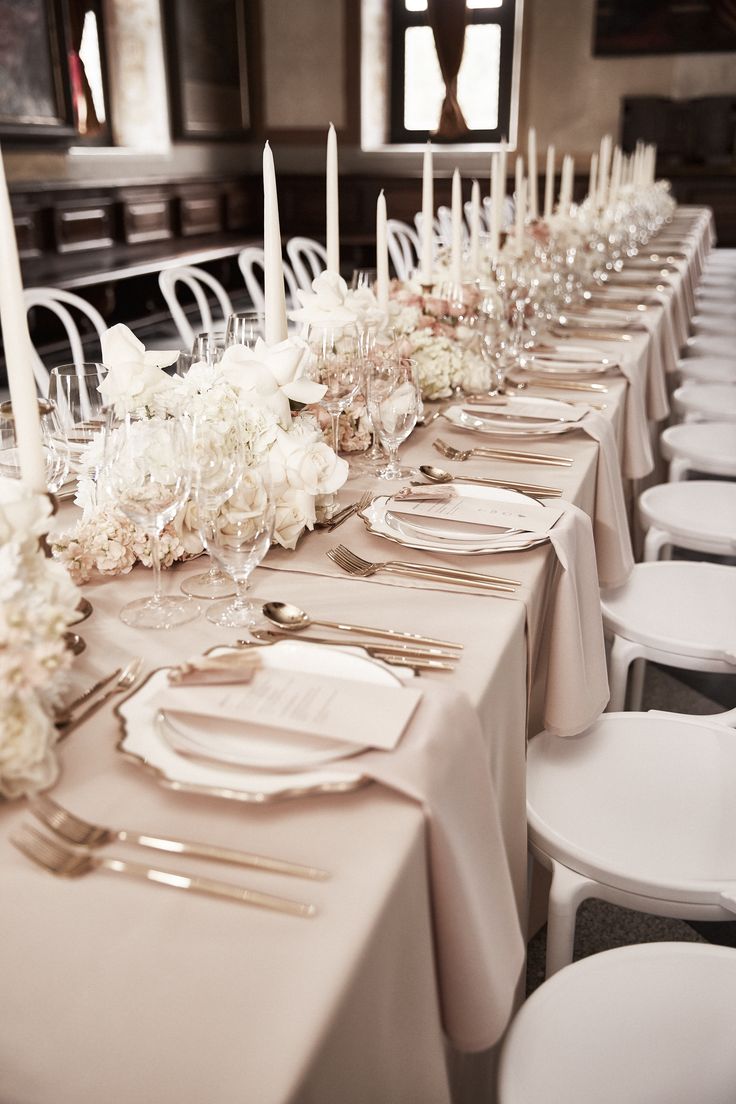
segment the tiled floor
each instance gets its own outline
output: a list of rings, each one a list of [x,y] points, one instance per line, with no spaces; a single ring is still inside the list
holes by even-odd
[[[600,951],[636,942],[669,941],[712,942],[736,947],[736,923],[706,923],[690,924],[682,921],[642,914],[595,900],[588,900],[580,907],[577,918],[574,956],[575,960]],[[650,665],[646,678],[643,708],[704,715],[736,706],[736,677],[701,675],[696,677],[684,672],[666,670]],[[528,949],[527,994],[543,982],[546,947],[546,926],[531,939]]]

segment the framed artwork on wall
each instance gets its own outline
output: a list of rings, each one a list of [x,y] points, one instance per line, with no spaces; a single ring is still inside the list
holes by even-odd
[[[7,140],[71,139],[75,133],[73,114],[66,69],[65,11],[61,0],[0,0],[0,138]]]
[[[176,138],[188,140],[242,140],[251,130],[251,100],[249,88],[247,0],[166,0],[164,7],[173,133]]]
[[[696,0],[687,4],[675,0],[597,0],[594,28],[594,55],[599,56],[715,52],[736,51],[736,7],[731,0]]]

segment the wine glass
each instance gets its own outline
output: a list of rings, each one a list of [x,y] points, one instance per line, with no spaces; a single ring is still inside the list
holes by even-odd
[[[243,311],[230,314],[227,320],[225,335],[225,346],[241,345],[253,350],[258,339],[264,337],[265,327],[265,318],[263,312],[253,311]]]
[[[104,404],[100,388],[107,371],[107,367],[99,363],[87,362],[79,365],[67,364],[54,367],[50,372],[48,398],[55,407],[55,422],[62,441],[68,450],[71,472],[78,473],[83,451],[95,437],[104,430],[105,418],[103,410]]]
[[[193,500],[198,514],[200,533],[215,524],[219,509],[232,493],[241,477],[244,463],[243,445],[236,426],[231,427],[223,437],[221,429],[209,419],[194,417],[191,426]],[[219,567],[210,554],[211,565],[208,571],[188,576],[182,581],[180,588],[183,593],[196,598],[213,599],[231,597],[235,592],[233,582]]]
[[[216,516],[201,531],[208,552],[235,584],[236,595],[233,601],[217,603],[208,610],[207,617],[213,623],[224,627],[248,628],[256,624],[256,607],[247,597],[247,588],[251,573],[268,552],[274,531],[275,507],[269,468],[266,463],[242,469],[240,479],[221,503]]]
[[[69,468],[69,453],[56,419],[56,411],[53,404],[43,399],[37,399],[38,405],[47,490],[53,494],[59,491],[67,479]],[[11,400],[0,403],[0,476],[22,480],[20,453],[17,442],[15,420]]]
[[[381,478],[391,480],[411,477],[414,469],[401,467],[398,462],[398,450],[401,443],[409,436],[416,424],[420,406],[420,395],[415,372],[414,362],[407,358],[396,356],[387,356],[371,364],[368,385],[368,404],[373,424],[388,455],[388,464],[376,473]]]
[[[154,578],[154,594],[149,598],[139,599],[125,606],[120,612],[121,621],[134,627],[164,629],[189,622],[199,615],[199,605],[190,598],[162,595],[159,542],[161,532],[186,503],[191,490],[190,445],[185,425],[173,418],[147,416],[145,411],[134,411],[119,419],[111,415],[107,425],[102,480],[116,506],[149,537]]]
[[[192,355],[195,362],[203,362],[211,366],[217,365],[221,360],[225,350],[225,332],[221,331],[214,331],[202,332],[196,335],[192,348]]]
[[[329,325],[321,326],[310,325],[307,340],[313,355],[307,371],[309,378],[325,387],[325,393],[319,403],[331,416],[333,450],[338,453],[338,435],[340,414],[347,409],[355,397],[361,385],[363,369],[360,340],[356,326],[352,323],[337,327]]]

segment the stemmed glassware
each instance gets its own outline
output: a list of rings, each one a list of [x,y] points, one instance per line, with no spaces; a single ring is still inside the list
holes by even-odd
[[[89,362],[78,365],[67,364],[54,367],[50,372],[48,398],[55,408],[55,424],[61,443],[68,450],[71,473],[78,473],[83,451],[96,436],[103,432],[105,424],[104,405],[100,387],[107,370],[103,364]]]
[[[193,362],[202,362],[212,366],[217,365],[222,358],[226,345],[225,333],[221,331],[210,331],[197,334],[192,347]]]
[[[120,612],[120,619],[133,627],[165,629],[191,621],[199,615],[200,607],[191,598],[162,595],[160,568],[160,535],[165,526],[174,519],[189,497],[191,486],[190,443],[186,427],[177,419],[150,416],[144,411],[135,411],[120,418],[111,415],[107,426],[102,480],[116,505],[124,515],[145,531],[149,538],[154,578],[154,594],[149,598],[139,599],[125,606]]]
[[[225,346],[241,345],[253,350],[258,339],[263,338],[265,321],[263,313],[256,311],[244,311],[230,314],[227,320],[225,335]]]
[[[242,470],[240,479],[221,503],[218,513],[202,532],[208,552],[235,584],[236,594],[232,602],[217,603],[208,610],[207,617],[211,622],[224,627],[248,628],[256,624],[256,607],[246,596],[250,575],[267,553],[273,536],[275,517],[275,505],[268,463],[246,467]]]
[[[325,393],[319,404],[330,414],[334,452],[338,452],[340,415],[348,408],[358,392],[363,379],[363,365],[360,340],[357,329],[353,323],[341,326],[322,325],[310,325],[307,340],[312,352],[311,362],[307,371],[309,378],[325,387]]]
[[[56,493],[61,489],[67,479],[69,468],[69,456],[66,444],[57,422],[55,405],[46,400],[38,398],[38,406],[41,431],[46,483],[49,492]],[[17,443],[15,421],[11,400],[0,403],[0,476],[16,479],[21,479],[20,455]]]
[[[199,419],[195,417],[190,426],[192,454],[192,492],[203,542],[206,548],[206,531],[216,523],[218,512],[223,504],[232,494],[235,487],[241,478],[244,465],[243,445],[235,427],[231,428],[225,441],[218,425],[205,418]],[[195,598],[218,599],[232,596],[235,592],[232,579],[224,574],[210,553],[211,564],[208,571],[188,576],[181,583],[181,592]]]
[[[394,480],[410,477],[413,473],[412,468],[402,468],[398,462],[398,448],[415,427],[420,409],[420,396],[413,360],[399,356],[394,346],[394,350],[371,364],[368,382],[368,404],[373,425],[388,456],[388,464],[376,473],[381,479]]]

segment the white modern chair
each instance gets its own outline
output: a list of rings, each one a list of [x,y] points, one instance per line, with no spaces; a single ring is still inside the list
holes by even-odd
[[[732,314],[725,314],[725,304],[723,304],[724,310],[700,310],[691,320],[691,330],[698,337],[721,338],[731,342],[736,352],[736,317]],[[730,308],[732,312],[736,310],[736,297]]]
[[[673,393],[674,406],[686,423],[709,422],[736,422],[736,380],[732,383],[703,383],[690,380],[679,387]]]
[[[732,362],[736,351],[736,338],[722,335],[706,334],[697,334],[689,338],[683,350],[683,354],[687,357],[693,356],[702,357],[706,356],[710,357],[714,356]]]
[[[311,290],[312,281],[322,272],[327,269],[327,250],[319,241],[304,237],[293,237],[287,242],[286,252],[299,288],[306,291]]]
[[[504,1040],[499,1067],[498,1104],[713,1104],[724,1104],[736,1100],[736,1054],[731,1035],[736,1016],[736,949],[701,944],[660,942],[621,947],[593,955],[565,968],[537,989],[520,1009]]]
[[[726,481],[687,480],[660,484],[649,488],[640,495],[638,505],[642,528],[646,532],[643,558],[645,562],[653,562],[661,558],[668,558],[670,549],[674,546],[702,553],[727,556],[736,556],[736,483]]]
[[[594,898],[645,913],[688,920],[723,921],[736,919],[736,833],[730,831],[736,799],[736,733],[726,724],[712,718],[641,712],[604,714],[580,736],[562,738],[544,731],[529,742],[527,764],[527,811],[530,852],[552,875],[548,912],[546,973],[548,977],[572,961],[577,908],[585,899]]]
[[[203,269],[192,266],[181,266],[162,270],[159,275],[159,285],[183,345],[188,351],[192,347],[196,333],[210,331],[219,328],[224,330],[227,318],[233,311],[231,300],[227,292],[219,281]],[[184,285],[193,295],[198,313],[197,329],[192,326],[179,300],[177,292],[179,284]],[[222,317],[214,325],[208,292],[214,296]]]
[[[437,217],[439,224],[440,239],[442,244],[447,247],[451,246],[452,238],[452,215],[451,208],[441,204],[437,209]],[[462,225],[463,237],[463,246],[465,246],[467,239],[467,230],[463,219]]]
[[[664,459],[669,461],[669,481],[683,480],[690,471],[726,477],[736,477],[736,425],[729,422],[712,422],[705,424],[682,424],[668,427],[661,432],[660,449]]]
[[[423,212],[419,211],[414,214],[414,224],[419,240],[421,241],[423,222]],[[441,237],[441,230],[439,222],[436,216],[433,219],[433,232],[435,240],[435,244],[439,242]]]
[[[704,562],[673,561],[637,563],[623,586],[600,591],[604,630],[612,642],[609,658],[610,713],[626,709],[626,693],[631,665],[638,660],[651,661],[681,669],[736,675],[736,567]],[[640,707],[645,663],[639,663],[631,681],[630,708],[637,711]]]
[[[388,219],[387,224],[387,240],[388,250],[395,273],[398,279],[402,281],[407,280],[418,265],[421,247],[418,234],[409,224],[397,219]]]
[[[77,311],[86,318],[99,339],[108,327],[101,315],[92,305],[82,298],[64,290],[48,287],[32,287],[24,290],[24,300],[27,312],[40,308],[48,309],[60,320],[66,332],[71,352],[71,362],[78,367],[91,357],[84,355],[82,336],[72,311]],[[37,388],[44,397],[48,392],[49,374],[38,353],[34,347],[33,351],[33,370]]]
[[[731,383],[736,384],[736,353],[731,362],[721,358],[713,357],[689,357],[683,358],[678,362],[677,370],[682,382],[690,380],[706,383]]]
[[[243,276],[247,292],[256,311],[263,312],[265,307],[265,302],[263,278],[264,270],[264,250],[259,247],[247,247],[238,254],[238,263]],[[299,305],[297,294],[298,285],[293,271],[286,262],[282,262],[285,287],[285,296],[287,309],[296,309]]]

